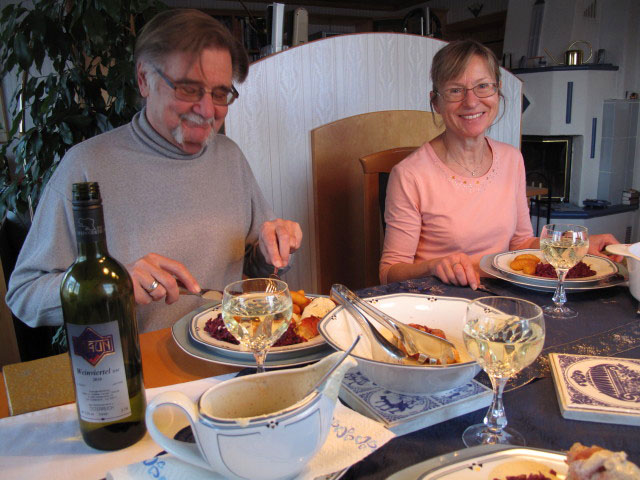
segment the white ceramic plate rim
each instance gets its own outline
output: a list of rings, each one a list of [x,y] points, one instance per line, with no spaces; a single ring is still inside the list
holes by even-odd
[[[549,285],[532,283],[527,281],[517,279],[499,270],[493,266],[493,257],[497,254],[487,254],[480,259],[479,266],[482,271],[493,277],[501,279],[513,284],[529,289],[539,291],[551,292],[555,291],[557,283]],[[569,285],[565,283],[565,289],[569,291],[586,291],[612,287],[617,286],[626,286],[628,281],[628,273],[623,269],[619,271],[621,278],[614,276],[607,281],[606,279],[590,284],[575,286]]]
[[[459,478],[460,473],[467,473],[464,478],[494,478],[488,475],[492,472],[484,469],[485,465],[494,469],[502,463],[511,462],[515,460],[532,460],[546,465],[561,475],[566,475],[568,468],[565,462],[566,454],[554,451],[534,448],[510,446],[486,445],[488,446],[480,446],[447,454],[425,461],[401,471],[391,476],[389,480],[447,480]],[[470,468],[474,464],[483,466],[479,472]]]
[[[328,344],[337,351],[343,350],[331,336],[327,328],[330,322],[337,321],[337,314],[342,312],[345,308],[341,305],[338,305],[321,320],[318,326],[318,330]],[[398,293],[396,294],[384,295],[366,298],[363,299],[366,301],[394,298],[395,297],[408,297],[418,299],[423,299],[426,303],[429,298],[436,299],[444,303],[451,302],[460,302],[469,303],[471,300],[465,298],[455,297],[444,297],[433,295],[428,295],[405,293]],[[467,362],[447,365],[401,365],[403,368],[416,370],[433,369],[446,369],[450,370],[458,368],[465,368],[478,363],[472,360]],[[382,365],[394,365],[394,364],[371,359],[352,353],[351,356],[363,361],[370,363]],[[348,312],[344,312],[350,316]]]
[[[249,358],[253,359],[253,354],[249,351],[244,350],[240,345],[236,345],[213,338],[203,329],[207,321],[216,317],[221,311],[221,304],[217,304],[201,312],[195,313],[190,323],[189,334],[194,341],[210,348],[220,351],[225,355],[245,355]],[[325,343],[324,338],[319,334],[306,342],[287,346],[269,348],[269,356],[273,358],[279,354],[289,354],[301,352],[315,348]],[[320,295],[308,295],[307,293],[306,297],[310,299],[318,297]]]
[[[508,275],[525,280],[547,284],[557,284],[557,279],[548,278],[525,274],[519,271],[513,270],[509,265],[516,256],[523,254],[532,254],[545,261],[541,250],[531,249],[519,250],[499,253],[494,256],[492,264],[497,269]],[[584,257],[583,261],[596,271],[596,275],[579,279],[573,279],[565,280],[565,285],[572,284],[582,284],[596,282],[618,273],[618,267],[614,262],[606,258],[588,254]]]
[[[171,327],[172,337],[180,349],[190,356],[207,361],[229,366],[244,367],[251,367],[255,368],[255,361],[252,357],[234,356],[228,356],[217,350],[203,345],[193,340],[190,335],[190,325],[194,315],[206,310],[212,306],[211,304],[205,304],[182,317]],[[288,367],[308,364],[319,360],[334,351],[327,343],[321,343],[317,348],[311,351],[299,351],[291,355],[277,357],[277,358],[267,355],[265,362],[265,369]]]

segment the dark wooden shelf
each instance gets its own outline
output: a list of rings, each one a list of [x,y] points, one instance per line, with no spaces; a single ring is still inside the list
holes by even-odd
[[[480,42],[488,47],[495,53],[498,58],[502,57],[506,19],[507,11],[502,11],[459,22],[443,25],[443,40],[450,41],[470,38]]]
[[[581,65],[572,66],[564,65],[556,65],[544,67],[530,68],[516,68],[509,71],[514,74],[520,74],[535,73],[553,71],[564,71],[587,70],[602,70],[615,71],[619,70],[619,67],[611,64],[583,64]]]

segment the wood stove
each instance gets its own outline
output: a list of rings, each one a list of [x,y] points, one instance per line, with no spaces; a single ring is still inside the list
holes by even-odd
[[[553,136],[523,135],[521,150],[524,158],[527,181],[527,185],[532,185],[546,187],[549,191],[552,202],[564,202],[569,201],[571,172],[571,159],[573,147],[573,136]]]

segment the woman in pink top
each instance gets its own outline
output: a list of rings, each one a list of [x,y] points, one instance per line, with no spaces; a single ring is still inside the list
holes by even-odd
[[[497,59],[491,51],[476,41],[465,40],[448,44],[434,56],[431,73],[434,89],[430,94],[431,108],[442,115],[446,129],[441,135],[426,143],[392,170],[388,185],[385,214],[386,228],[383,252],[380,264],[380,280],[385,283],[432,275],[438,276],[443,282],[477,288],[479,284],[478,264],[482,256],[489,253],[526,248],[539,248],[539,239],[533,236],[526,194],[525,172],[522,154],[515,147],[487,138],[486,131],[494,122],[499,111],[500,89],[500,73]],[[606,244],[619,243],[612,235],[590,235],[590,253],[598,253]]]

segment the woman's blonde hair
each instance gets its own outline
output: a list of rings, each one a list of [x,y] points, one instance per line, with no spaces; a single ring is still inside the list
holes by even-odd
[[[484,59],[487,63],[489,69],[493,74],[495,78],[495,82],[500,85],[501,76],[500,72],[499,63],[495,55],[489,48],[474,40],[466,39],[451,42],[438,51],[433,58],[430,75],[433,85],[433,92],[439,92],[443,86],[447,82],[458,77],[463,73],[472,57],[476,55]],[[433,112],[433,94],[430,99],[431,108]],[[498,95],[502,97],[501,90]]]

